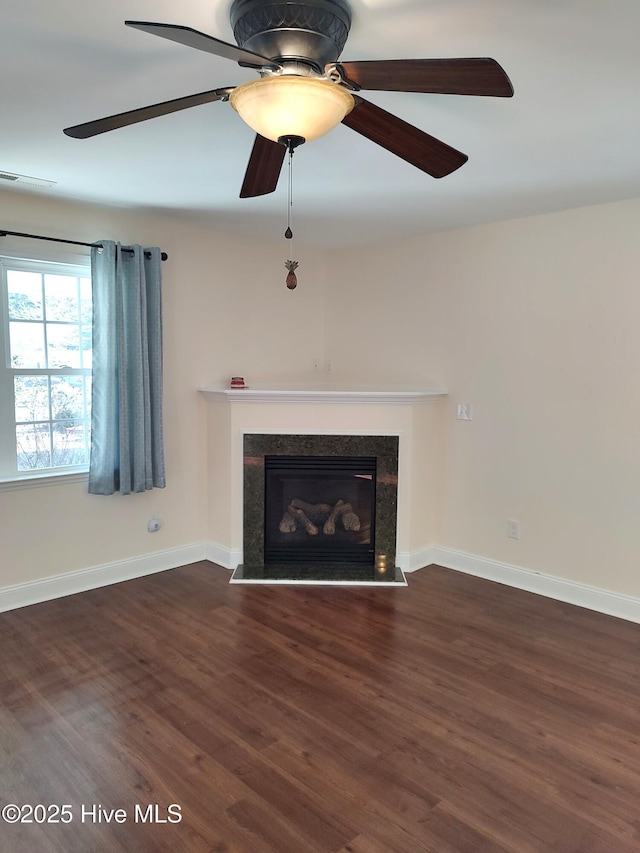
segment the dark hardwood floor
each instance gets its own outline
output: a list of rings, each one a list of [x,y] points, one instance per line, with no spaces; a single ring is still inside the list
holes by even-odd
[[[229,572],[206,562],[0,615],[0,804],[70,806],[64,812],[33,810],[31,823],[0,822],[0,849],[9,853],[159,853],[166,851],[237,853],[630,853],[640,849],[640,626],[436,567],[408,575],[409,588],[372,588],[229,586]]]

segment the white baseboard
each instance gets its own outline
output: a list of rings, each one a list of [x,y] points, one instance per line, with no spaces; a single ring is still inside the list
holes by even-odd
[[[640,624],[640,599],[575,582],[459,551],[435,546],[429,546],[412,552],[398,553],[397,563],[404,573],[410,573],[433,564],[490,580]],[[242,560],[242,552],[209,541],[50,577],[0,588],[0,612],[26,606],[190,564],[202,560],[207,560],[228,569],[235,569]]]
[[[66,573],[33,581],[0,588],[0,612],[17,608],[69,595],[151,574],[168,570],[209,558],[208,553],[208,543],[203,542],[183,547]]]
[[[437,561],[434,559],[435,547],[431,546],[409,552],[402,552],[397,554],[396,559],[397,564],[405,574],[414,572]]]
[[[423,566],[434,564],[517,588],[633,622],[640,623],[640,599],[635,597],[613,592],[500,562],[447,548],[432,547],[411,553],[411,564],[416,566],[421,560]]]
[[[206,559],[227,569],[235,570],[242,561],[242,551],[239,549],[231,549],[210,541],[206,547]]]

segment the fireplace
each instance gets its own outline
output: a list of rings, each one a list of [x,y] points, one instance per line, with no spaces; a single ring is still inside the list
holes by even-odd
[[[396,565],[398,454],[398,436],[244,434],[243,541],[244,561],[237,571],[241,579],[265,579],[404,582],[404,577]]]
[[[442,445],[448,411],[444,391],[321,385],[309,382],[272,386],[253,383],[242,389],[214,386],[199,389],[207,405],[207,464],[208,468],[206,513],[209,560],[232,570],[231,583],[239,582],[240,566],[261,573],[265,565],[265,456],[376,457],[374,526],[371,533],[374,549],[374,566],[398,566],[405,572],[421,567],[429,560],[432,543],[438,541],[444,453]],[[304,561],[304,566],[322,566],[320,561]],[[290,569],[296,561],[281,564]]]
[[[291,456],[265,455],[265,534],[264,558],[265,564],[293,562],[334,562],[355,563],[374,566],[376,457]]]

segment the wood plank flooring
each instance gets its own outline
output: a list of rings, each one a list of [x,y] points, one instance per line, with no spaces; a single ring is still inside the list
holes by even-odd
[[[436,567],[408,575],[408,588],[267,587],[229,586],[229,572],[205,562],[0,615],[0,805],[69,805],[70,822],[42,823],[42,810],[33,813],[31,823],[0,823],[0,849],[9,853],[205,853],[627,853],[640,853],[640,626]]]

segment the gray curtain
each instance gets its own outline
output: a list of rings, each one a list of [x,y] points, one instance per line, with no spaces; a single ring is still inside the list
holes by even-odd
[[[162,353],[161,254],[158,248],[144,249],[138,245],[124,247],[111,241],[102,241],[103,250],[92,248],[91,258],[93,299],[93,367],[89,493],[107,495],[117,492],[124,494],[165,487],[162,402]]]

